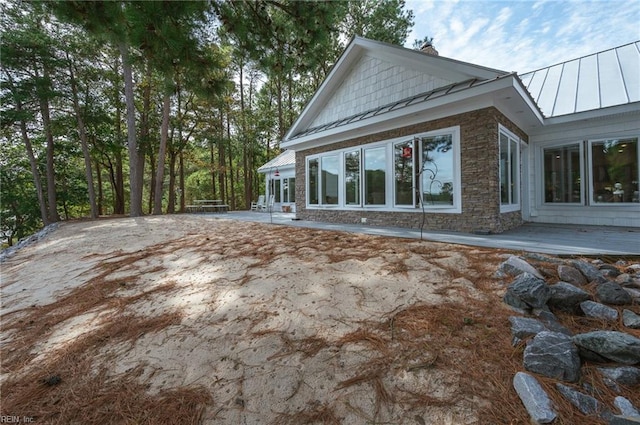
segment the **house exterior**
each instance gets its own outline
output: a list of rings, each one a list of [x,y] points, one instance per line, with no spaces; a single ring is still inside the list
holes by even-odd
[[[432,48],[429,54],[355,36],[280,144],[289,156],[295,150],[295,166],[287,176],[289,203],[292,183],[298,219],[475,232],[502,232],[528,221],[640,227],[639,173],[640,101],[640,41],[523,75],[440,57]],[[284,203],[284,192],[268,179]],[[260,169],[273,171],[275,164],[269,163]],[[278,168],[282,183],[283,168]]]
[[[286,150],[265,164],[260,167],[257,171],[265,175],[265,188],[266,200],[273,194],[274,198],[273,211],[281,211],[296,212],[296,194],[295,189],[296,185],[295,166],[295,152],[291,150]]]

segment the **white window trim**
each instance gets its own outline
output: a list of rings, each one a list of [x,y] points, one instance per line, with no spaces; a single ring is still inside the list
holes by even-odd
[[[378,211],[422,213],[424,209],[419,205],[412,206],[406,205],[394,206],[395,193],[393,168],[394,166],[393,149],[394,145],[410,138],[420,138],[448,134],[452,134],[453,152],[454,182],[454,194],[453,205],[447,206],[425,206],[424,211],[435,213],[449,213],[458,214],[462,213],[462,183],[460,135],[460,126],[454,126],[445,128],[359,145],[341,149],[323,152],[307,156],[305,160],[305,208],[311,210],[333,209],[349,211]],[[320,196],[322,192],[320,175],[318,179],[318,204],[310,205],[309,200],[309,164],[311,160],[317,159],[319,174],[321,170],[321,157],[338,155],[339,169],[338,187],[339,195],[338,204],[334,205],[321,204]],[[364,201],[364,149],[386,147],[385,178],[385,205],[367,205]],[[360,190],[360,205],[347,205],[345,201],[344,174],[344,153],[360,150],[360,177],[361,181]]]
[[[514,141],[517,148],[517,170],[516,175],[517,181],[515,185],[517,189],[517,203],[502,204],[500,193],[498,193],[498,197],[500,204],[500,213],[505,213],[519,211],[521,210],[522,189],[521,185],[522,177],[521,150],[520,146],[523,142],[519,137],[499,123],[498,140],[498,144],[499,152],[498,159],[500,162],[500,134],[503,133],[510,139],[508,145],[511,150],[511,141]],[[511,158],[510,154],[508,158]],[[499,173],[499,179],[501,176]]]
[[[584,179],[586,185],[585,190],[587,194],[585,198],[588,202],[588,206],[598,208],[621,208],[637,206],[639,203],[629,202],[596,202],[593,197],[593,180],[594,176],[593,169],[593,156],[592,147],[594,143],[602,142],[614,139],[628,139],[635,138],[637,141],[637,156],[636,160],[639,162],[638,166],[640,167],[640,136],[636,135],[626,136],[620,136],[612,135],[604,138],[590,139],[583,143],[586,147],[587,151],[586,159],[588,170],[588,179]],[[585,206],[584,202],[581,206]]]
[[[585,180],[584,141],[582,140],[578,140],[576,141],[568,141],[560,143],[551,143],[539,147],[539,165],[540,171],[539,175],[542,180],[540,184],[540,189],[538,195],[540,200],[538,204],[542,205],[545,207],[577,207],[585,205],[587,186],[590,184]],[[570,202],[545,202],[545,189],[544,174],[545,170],[544,165],[544,153],[545,149],[555,149],[564,147],[578,144],[580,155],[580,165],[579,163],[580,172],[581,186],[580,203]]]

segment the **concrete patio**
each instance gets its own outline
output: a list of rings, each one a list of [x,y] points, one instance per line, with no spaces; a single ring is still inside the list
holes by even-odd
[[[484,247],[500,248],[558,255],[585,255],[640,256],[640,228],[597,226],[560,225],[527,223],[520,227],[500,234],[483,235],[448,231],[424,230],[421,235],[420,229],[414,229],[331,223],[297,220],[294,213],[271,213],[243,211],[234,211],[227,214],[210,214],[211,217],[273,224],[350,232],[384,236],[400,237]]]

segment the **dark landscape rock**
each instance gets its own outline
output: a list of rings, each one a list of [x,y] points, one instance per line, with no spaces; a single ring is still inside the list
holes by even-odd
[[[548,330],[543,323],[538,320],[532,318],[528,318],[515,316],[511,316],[509,319],[511,326],[512,336],[515,338],[522,339],[534,336],[540,332]]]
[[[623,273],[616,277],[615,282],[623,286],[633,283],[633,278],[627,273]]]
[[[544,277],[539,273],[537,269],[532,266],[525,260],[519,257],[512,255],[505,261],[500,265],[498,270],[511,276],[518,276],[525,272],[533,275],[541,279]]]
[[[556,387],[564,397],[574,405],[581,412],[586,415],[597,415],[604,419],[610,419],[613,415],[609,409],[595,398],[575,390],[573,388],[557,382]]]
[[[602,375],[618,384],[630,387],[632,387],[640,384],[640,369],[632,366],[623,366],[619,367],[602,367],[597,369]]]
[[[624,290],[631,296],[632,300],[636,302],[636,303],[640,303],[640,289],[633,288],[629,287],[624,287]]]
[[[588,300],[591,298],[590,294],[578,287],[567,282],[561,281],[557,283],[549,286],[550,290],[550,296],[547,303],[549,307],[568,312],[575,312],[581,302]]]
[[[620,285],[616,283],[612,282],[604,282],[606,283],[599,284],[596,289],[596,295],[597,299],[606,304],[617,305],[626,305],[631,304],[632,298],[630,294]]]
[[[577,269],[573,267],[566,265],[558,265],[558,276],[560,280],[576,285],[584,285],[588,283],[588,282],[584,275]]]
[[[607,306],[603,304],[591,301],[585,301],[580,304],[581,309],[587,317],[589,317],[612,321],[617,320],[619,315],[617,310],[613,308]]]
[[[623,324],[627,327],[635,329],[640,329],[640,315],[636,314],[630,310],[624,309],[622,314]]]
[[[505,302],[517,308],[521,308],[522,302],[532,308],[541,308],[545,306],[550,296],[550,289],[543,279],[537,277],[525,271],[517,277],[508,287],[505,296]]]
[[[595,331],[576,335],[572,339],[577,346],[597,354],[607,359],[627,365],[632,365],[640,362],[640,339],[626,333],[615,331]]]
[[[529,342],[524,351],[523,359],[525,369],[531,372],[538,373],[545,376],[569,382],[574,382],[578,380],[580,372],[580,359],[577,348],[573,343],[570,337],[561,333],[544,331],[539,333]]]
[[[640,413],[636,407],[627,399],[618,395],[614,400],[614,404],[619,411],[621,416],[640,418]]]
[[[534,423],[539,423],[543,424],[552,422],[556,419],[556,414],[552,408],[551,400],[535,378],[532,376],[523,372],[518,372],[514,377],[513,382],[513,386],[524,405],[531,418]]]
[[[555,315],[551,312],[545,309],[535,309],[531,311],[550,331],[562,333],[569,336],[573,336],[573,333],[568,328],[561,324]]]
[[[590,282],[602,282],[607,281],[597,267],[585,261],[581,260],[575,260],[571,262],[572,266],[578,269],[586,278]]]
[[[625,416],[617,415],[613,415],[609,420],[608,425],[639,425],[640,423],[640,418],[629,417]]]
[[[619,270],[615,265],[609,264],[603,264],[599,266],[600,272],[605,276],[614,278],[620,275],[621,274]]]

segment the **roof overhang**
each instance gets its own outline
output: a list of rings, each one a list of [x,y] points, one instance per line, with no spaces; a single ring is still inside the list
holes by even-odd
[[[564,115],[547,118],[545,120],[545,126],[561,124],[565,124],[578,121],[603,118],[611,116],[626,114],[635,112],[637,114],[640,110],[640,102],[633,102],[614,106],[597,109]]]
[[[490,80],[500,76],[508,75],[507,72],[476,65],[443,57],[430,55],[416,50],[355,36],[344,51],[320,86],[284,137],[285,143],[297,134],[309,127],[316,116],[324,107],[332,95],[340,86],[344,79],[363,56],[368,53],[377,57],[393,63],[400,63],[413,69],[427,73],[444,74],[454,81],[463,81],[472,78],[483,80]],[[282,143],[283,148],[288,145]]]
[[[515,74],[510,74],[471,87],[460,91],[431,99],[343,125],[289,140],[285,139],[280,146],[284,148],[302,150],[322,146],[340,141],[372,134],[390,129],[412,125],[439,119],[488,107],[494,106],[524,131],[528,129],[543,125],[543,116]]]

